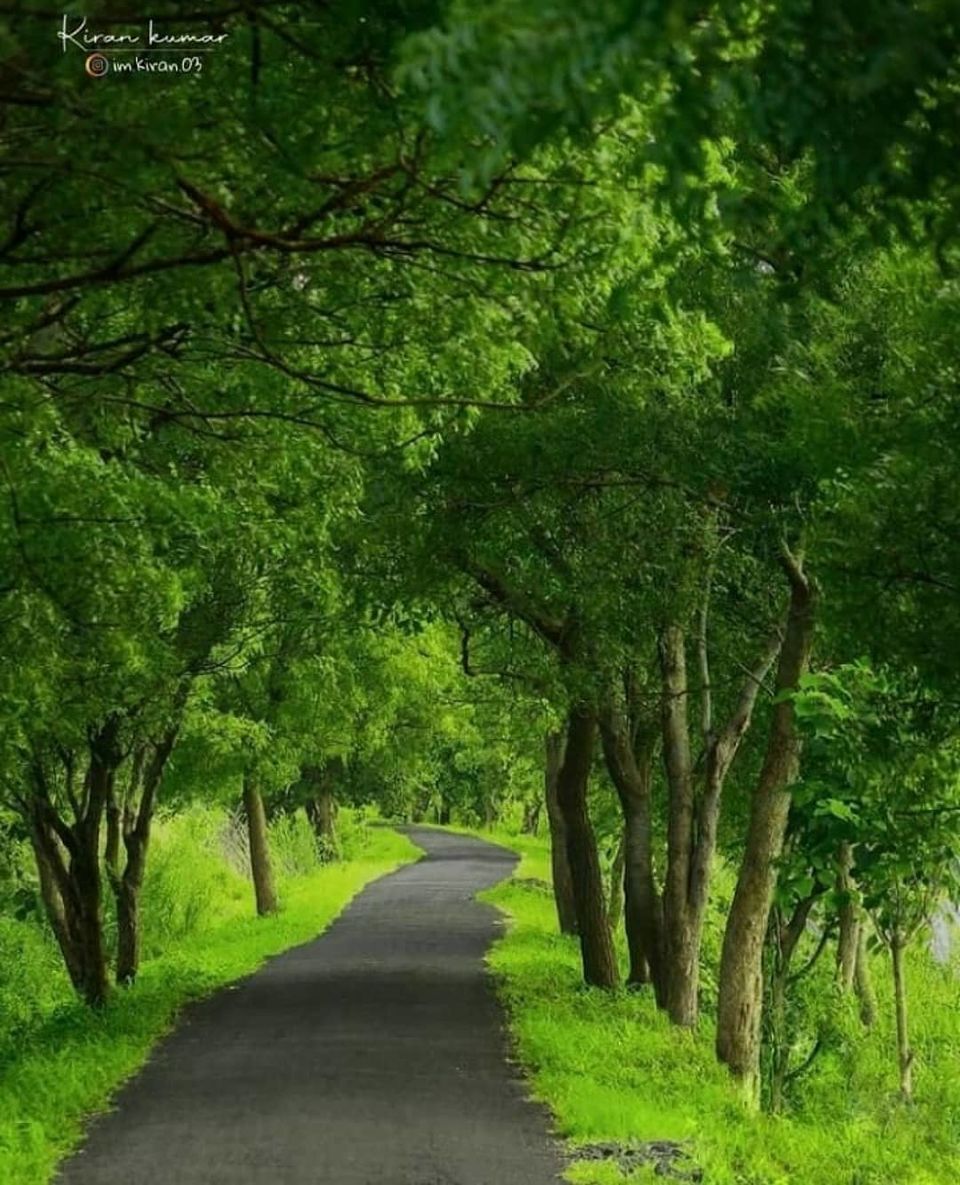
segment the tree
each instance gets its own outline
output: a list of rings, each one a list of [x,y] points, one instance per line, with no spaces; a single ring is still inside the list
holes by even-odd
[[[718,1005],[717,1054],[743,1086],[748,1099],[759,1098],[763,946],[787,824],[792,784],[798,774],[800,743],[796,725],[793,697],[809,663],[813,638],[815,590],[801,560],[785,544],[782,559],[790,590],[790,605],[776,675],[776,699],[769,728],[764,760],[751,800],[749,825],[735,893],[725,929],[721,961]]]
[[[782,0],[769,6],[611,0],[586,12],[570,0],[504,0],[477,8],[469,3],[455,4],[444,25],[420,31],[403,48],[404,79],[421,94],[427,118],[455,153],[462,142],[480,143],[468,171],[482,181],[506,159],[523,158],[546,140],[585,138],[634,99],[648,120],[647,136],[638,137],[631,177],[662,184],[667,198],[684,209],[695,232],[709,226],[718,195],[730,217],[754,223],[773,206],[785,238],[809,254],[822,251],[838,226],[849,229],[851,212],[866,213],[875,224],[910,228],[910,215],[919,208],[929,220],[925,233],[939,251],[955,250],[958,192],[953,165],[957,149],[957,101],[952,74],[960,31],[953,13],[931,4],[877,3],[867,12],[849,0],[821,10],[795,0]],[[745,169],[756,163],[767,176],[787,172],[806,178],[802,196],[761,186],[748,197],[716,172],[717,156],[725,152]]]
[[[905,1101],[912,1099],[914,1054],[910,1046],[903,952],[930,921],[938,904],[958,889],[955,849],[958,841],[958,755],[954,712],[912,677],[859,663],[808,677],[797,705],[813,737],[827,755],[835,772],[837,813],[856,836],[853,870],[877,931],[890,953],[894,985],[900,1091]]]

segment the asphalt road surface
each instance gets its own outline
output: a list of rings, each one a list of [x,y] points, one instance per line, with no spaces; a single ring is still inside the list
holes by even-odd
[[[427,856],[368,886],[320,938],[275,958],[249,979],[185,1010],[177,1030],[159,1046],[142,1072],[119,1093],[115,1110],[94,1122],[84,1147],[61,1168],[60,1185],[554,1185],[562,1168],[544,1110],[526,1100],[516,1073],[508,1063],[504,1023],[481,960],[499,925],[495,910],[474,900],[475,893],[509,875],[516,857],[493,844],[415,827],[408,832]]]

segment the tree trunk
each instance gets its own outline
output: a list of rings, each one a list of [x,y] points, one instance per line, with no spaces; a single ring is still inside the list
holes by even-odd
[[[76,947],[74,936],[71,931],[63,899],[50,860],[44,849],[45,843],[56,843],[52,835],[41,836],[37,824],[31,824],[31,840],[38,871],[41,894],[47,917],[59,946],[73,987],[78,992],[82,990],[83,980],[83,971],[79,952]]]
[[[336,828],[337,802],[332,789],[325,789],[319,796],[317,802],[317,830],[319,835],[326,844],[329,850],[335,856],[338,851]]]
[[[140,946],[139,889],[127,884],[123,884],[117,896],[117,914],[118,936],[116,971],[116,979],[119,984],[128,986],[133,983],[139,970]]]
[[[63,758],[66,793],[73,809],[73,822],[68,824],[59,814],[50,796],[46,773],[41,758],[36,760],[31,769],[33,795],[28,820],[47,911],[73,984],[90,1007],[100,1008],[109,996],[103,927],[100,858],[101,829],[106,805],[111,800],[115,775],[122,758],[118,743],[120,718],[111,715],[98,729],[91,731],[88,744],[88,765],[80,794],[74,784],[73,756]]]
[[[659,646],[662,693],[661,723],[668,796],[668,854],[663,897],[661,1002],[674,1024],[695,1027],[699,1014],[700,952],[715,855],[722,793],[725,781],[751,721],[759,690],[780,648],[779,634],[771,638],[749,670],[728,719],[719,729],[714,728],[704,608],[701,617],[698,647],[703,700],[702,727],[703,759],[697,764],[703,770],[695,777],[691,757],[689,733],[689,689],[686,665],[686,645],[683,631],[676,625],[664,629]]]
[[[913,1052],[910,1048],[906,991],[903,966],[903,953],[906,945],[899,934],[895,934],[891,945],[895,998],[898,1059],[900,1093],[905,1101],[911,1102],[913,1093],[912,1078]]]
[[[117,984],[129,986],[135,981],[139,968],[141,945],[140,896],[144,879],[152,816],[152,803],[145,812],[141,801],[141,815],[136,825],[124,835],[126,862],[122,874],[113,884],[113,888],[117,910],[118,937],[116,971]]]
[[[843,899],[839,909],[839,930],[837,950],[837,979],[842,990],[847,993],[853,990],[855,980],[860,924],[859,908],[855,895],[855,888],[851,874],[853,865],[853,849],[850,843],[845,842],[840,845],[838,856],[837,888]]]
[[[97,1009],[106,1002],[109,992],[103,929],[101,887],[99,864],[99,829],[94,830],[83,818],[71,828],[57,817],[49,802],[37,803],[31,826],[31,833],[47,915],[59,944],[72,983],[88,1005]],[[55,816],[57,833],[62,835],[68,855],[66,860],[58,845],[52,821]]]
[[[645,731],[639,746],[635,750],[627,721],[612,699],[604,705],[600,720],[601,738],[607,767],[618,794],[624,818],[625,896],[625,923],[630,963],[627,983],[638,986],[652,981],[658,1000],[662,1004],[661,948],[662,918],[661,904],[655,883],[652,852],[651,785],[654,739],[651,731]]]
[[[786,988],[789,962],[784,958],[779,946],[778,933],[781,924],[775,921],[771,929],[771,935],[773,968],[771,976],[768,1016],[770,1067],[770,1111],[774,1114],[780,1114],[783,1108],[785,1084],[789,1063],[790,1049],[787,1030],[787,1007]]]
[[[79,943],[82,972],[81,991],[87,1004],[94,1008],[101,1008],[109,997],[109,987],[102,915],[102,890],[99,865],[99,852],[85,844],[80,854],[74,859],[72,871],[76,883],[79,908],[76,929]]]
[[[138,796],[143,793],[142,776],[147,746],[138,746],[133,756],[129,784],[122,802],[113,787],[106,809],[107,831],[104,860],[108,880],[115,900],[117,921],[117,956],[115,977],[118,984],[129,985],[135,980],[139,964],[139,886],[142,881],[145,858],[145,845],[141,845],[134,836],[134,815]],[[128,858],[121,869],[121,842],[125,847]],[[131,847],[133,851],[133,862],[139,866],[138,870],[131,869]]]
[[[608,923],[612,933],[616,934],[620,924],[623,913],[625,886],[625,833],[621,833],[611,866],[610,885],[607,910],[608,916]]]
[[[807,668],[813,635],[814,592],[798,561],[785,549],[783,563],[791,585],[790,607],[776,678],[777,697],[772,713],[764,762],[753,794],[745,849],[724,936],[720,970],[716,1050],[719,1059],[729,1067],[751,1102],[758,1103],[762,997],[762,954],[777,873],[777,864],[783,845],[791,797],[790,788],[799,768],[799,744],[791,695]]]
[[[877,1022],[877,1005],[870,967],[867,940],[866,921],[861,918],[858,928],[858,937],[855,966],[855,987],[859,1003],[860,1018],[865,1027],[870,1028]]]
[[[768,1023],[770,1038],[770,1093],[769,1110],[775,1114],[782,1112],[787,1084],[798,1072],[790,1073],[791,1044],[789,1038],[787,1018],[788,989],[791,978],[792,961],[805,930],[816,898],[815,893],[798,903],[789,919],[785,918],[779,909],[773,909],[768,932],[771,960]],[[807,971],[813,966],[826,943],[824,938],[812,960],[807,964]],[[820,1045],[819,1039],[806,1065],[810,1065]]]
[[[695,1025],[698,1017],[699,950],[701,928],[689,895],[694,843],[695,804],[688,720],[688,692],[684,633],[678,626],[669,626],[662,634],[659,647],[662,687],[662,718],[664,762],[668,788],[667,859],[663,896],[661,995],[664,1006],[673,1023],[689,1027]]]
[[[321,860],[334,860],[340,858],[336,830],[337,805],[335,788],[338,777],[343,767],[342,759],[334,756],[321,767],[308,765],[301,770],[301,779],[313,787],[313,794],[306,800],[305,809],[317,839]],[[438,815],[438,822],[449,823],[449,810],[442,805]]]
[[[338,848],[336,830],[336,817],[337,809],[335,797],[329,789],[322,789],[306,805],[306,812],[315,834],[321,853],[321,859],[326,861],[338,859]],[[449,813],[446,819],[440,818],[439,822],[449,822]]]
[[[697,1024],[699,1013],[699,959],[702,928],[688,912],[664,927],[665,1007],[668,1015],[674,1024],[684,1027],[693,1027]]]
[[[618,985],[618,970],[606,913],[603,878],[594,835],[587,808],[587,791],[596,730],[595,714],[584,705],[576,705],[570,711],[565,750],[557,781],[557,795],[566,828],[567,847],[585,982],[595,986],[611,989]]]
[[[108,839],[106,853],[108,876],[116,903],[118,932],[117,943],[116,982],[127,987],[134,982],[139,970],[141,947],[140,897],[144,879],[154,811],[162,777],[179,732],[181,711],[186,701],[188,684],[184,684],[178,691],[174,701],[178,711],[175,721],[157,742],[140,746],[134,755],[130,780],[122,810],[113,793],[108,803]],[[121,837],[125,854],[125,865],[120,870],[118,848]],[[147,761],[148,748],[152,750]]]
[[[70,874],[76,888],[74,930],[82,967],[82,995],[91,1007],[98,1008],[105,1004],[109,991],[102,913],[102,887],[100,857],[101,828],[106,806],[112,797],[116,771],[122,760],[119,744],[120,718],[110,717],[91,737],[89,744],[89,763],[85,783],[86,806],[73,828],[77,844],[71,853]]]
[[[661,906],[654,882],[650,842],[649,815],[632,801],[625,806],[625,873],[624,877],[625,923],[629,958],[628,985],[639,987],[652,982],[655,994],[659,997],[660,987],[659,972],[661,965]]]
[[[266,819],[262,796],[252,775],[245,773],[243,779],[243,800],[247,821],[252,878],[254,883],[257,913],[262,916],[276,912],[278,905],[270,856]]]
[[[553,890],[560,932],[564,934],[573,935],[577,932],[576,910],[573,893],[573,885],[567,852],[566,829],[557,794],[557,787],[560,767],[563,759],[564,739],[562,733],[549,733],[546,738],[545,771],[545,800],[549,825]]]

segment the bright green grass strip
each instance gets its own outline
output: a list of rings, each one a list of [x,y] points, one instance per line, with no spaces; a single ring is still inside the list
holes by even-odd
[[[421,855],[409,840],[391,830],[374,828],[358,860],[329,865],[286,884],[281,912],[271,918],[236,918],[190,937],[174,953],[146,962],[135,988],[115,992],[110,1004],[99,1016],[73,1002],[49,1016],[12,1054],[8,1064],[0,1068],[0,1181],[7,1185],[46,1185],[60,1159],[81,1140],[86,1117],[105,1108],[119,1085],[143,1064],[156,1041],[172,1027],[179,1007],[254,971],[269,957],[318,936],[368,882]]]
[[[875,1031],[819,1062],[805,1086],[797,1111],[784,1118],[753,1115],[742,1106],[725,1072],[714,1060],[712,1019],[705,1015],[697,1034],[675,1029],[658,1013],[647,993],[604,993],[581,985],[577,941],[558,935],[551,890],[522,878],[549,879],[547,841],[483,831],[471,833],[511,847],[525,857],[515,877],[481,895],[509,916],[510,926],[489,954],[489,963],[498,980],[521,1061],[527,1068],[534,1096],[552,1108],[558,1134],[577,1143],[666,1139],[684,1141],[704,1173],[704,1185],[955,1185],[960,1179],[960,988],[954,972],[936,967],[919,951],[910,966],[916,1043],[921,1052],[916,1106],[904,1107],[896,1100],[889,991],[881,958],[875,969],[883,1016]],[[569,1170],[569,1179],[583,1185],[638,1185],[655,1179],[648,1170],[628,1178],[611,1164],[581,1161]],[[712,948],[720,934],[707,935]]]

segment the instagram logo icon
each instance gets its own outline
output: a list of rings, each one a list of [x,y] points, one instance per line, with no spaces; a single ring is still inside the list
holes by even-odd
[[[109,61],[104,55],[97,53],[91,53],[86,59],[85,66],[85,70],[88,75],[92,77],[102,77],[109,71]]]

